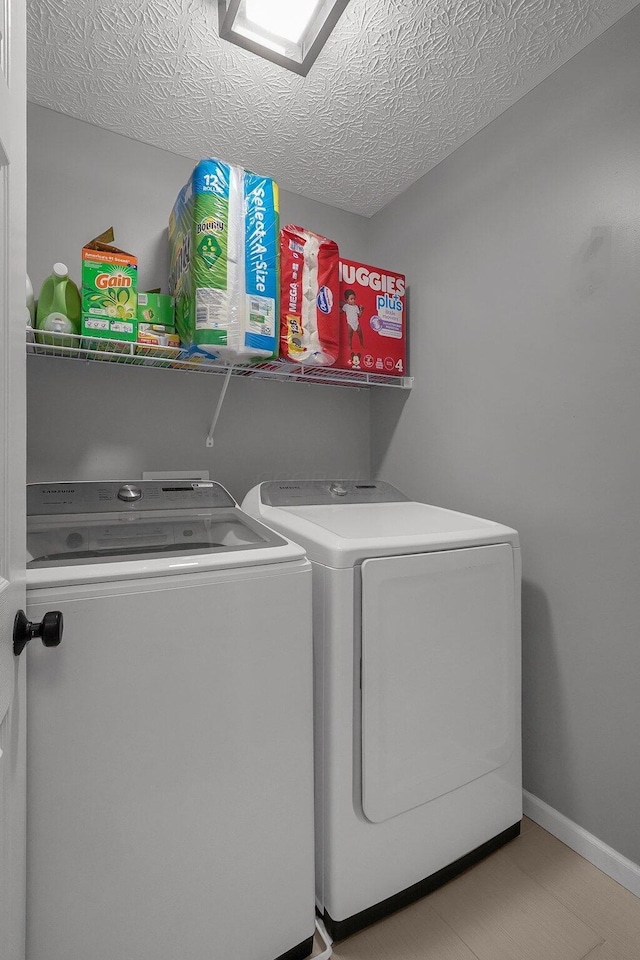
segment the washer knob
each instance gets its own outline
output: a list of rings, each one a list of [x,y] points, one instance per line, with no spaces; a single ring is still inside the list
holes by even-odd
[[[342,484],[334,482],[335,483],[330,484],[329,491],[334,496],[342,497],[347,495],[348,491],[347,487]]]
[[[142,491],[138,486],[131,484],[124,484],[119,490],[117,495],[120,500],[131,503],[132,503],[142,498]]]

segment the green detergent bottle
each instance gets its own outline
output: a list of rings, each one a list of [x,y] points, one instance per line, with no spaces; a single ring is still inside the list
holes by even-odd
[[[44,333],[36,332],[36,341],[47,345],[68,347],[79,346],[79,342],[60,334],[80,334],[81,318],[81,299],[79,291],[74,282],[69,278],[67,265],[55,262],[52,274],[43,283],[37,305],[36,316],[36,331],[49,331],[57,335],[47,337]]]

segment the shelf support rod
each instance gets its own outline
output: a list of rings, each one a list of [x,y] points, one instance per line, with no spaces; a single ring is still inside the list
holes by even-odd
[[[233,370],[233,366],[229,366],[226,373],[224,383],[222,387],[212,422],[204,445],[208,448],[212,448],[214,445],[214,433],[220,414],[228,386]]]

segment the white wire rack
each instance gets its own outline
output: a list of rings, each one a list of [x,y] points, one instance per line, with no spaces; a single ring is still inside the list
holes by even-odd
[[[29,330],[27,336],[37,338],[27,340],[27,354],[90,362],[107,362],[190,372],[223,375],[231,371],[231,375],[236,376],[325,384],[356,388],[365,388],[381,386],[404,389],[410,389],[414,378],[363,370],[357,371],[290,363],[278,360],[248,364],[231,363],[227,361],[210,359],[199,355],[189,356],[188,351],[179,348],[155,347],[136,343],[85,337],[79,335],[34,332]]]

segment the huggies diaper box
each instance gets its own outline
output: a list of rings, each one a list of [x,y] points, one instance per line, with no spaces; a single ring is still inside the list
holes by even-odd
[[[406,376],[406,350],[407,336],[405,290],[405,275],[341,258],[339,264],[340,286],[340,350],[338,364],[340,368],[380,374]]]
[[[278,289],[278,250],[279,216],[278,186],[274,181],[210,157],[199,162],[178,197],[169,220],[170,264],[170,294],[174,296],[176,328],[184,345],[215,357],[244,360],[267,359],[277,355],[279,302]]]

